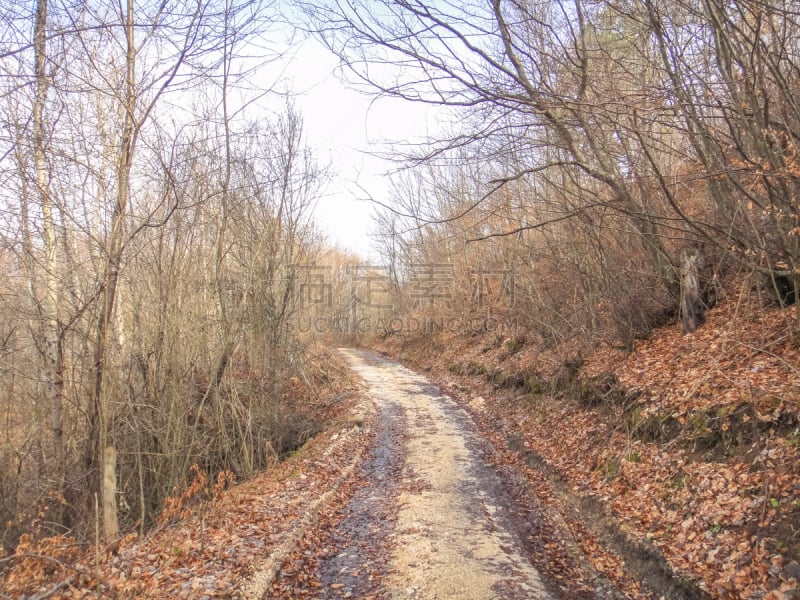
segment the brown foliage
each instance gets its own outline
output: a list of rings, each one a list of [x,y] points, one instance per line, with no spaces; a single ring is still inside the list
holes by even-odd
[[[738,280],[740,296],[728,293],[720,305],[709,312],[706,325],[687,335],[677,323],[654,330],[649,339],[636,341],[632,353],[605,344],[585,353],[578,369],[572,344],[544,348],[529,341],[515,354],[500,351],[504,344],[476,346],[472,339],[453,337],[444,341],[444,352],[430,353],[431,343],[411,338],[387,340],[383,346],[437,372],[447,388],[456,377],[455,393],[462,395],[466,386],[485,399],[479,404],[467,402],[488,431],[520,440],[519,446],[543,458],[541,467],[530,471],[533,479],[552,472],[575,495],[597,499],[640,542],[655,546],[679,576],[691,578],[714,598],[750,598],[758,594],[777,599],[796,590],[800,548],[796,533],[800,523],[800,436],[800,390],[797,385],[800,351],[788,331],[794,318],[790,311],[764,307],[750,294],[749,285]],[[544,385],[533,394],[528,389],[495,385],[454,366],[479,362],[483,372],[536,373],[537,381],[561,381],[565,393],[552,395]],[[606,550],[587,539],[583,549],[598,556],[598,565],[609,577],[616,577],[612,561],[601,557]],[[580,393],[583,387],[612,394]]]

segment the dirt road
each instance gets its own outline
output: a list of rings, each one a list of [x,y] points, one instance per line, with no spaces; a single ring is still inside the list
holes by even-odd
[[[395,598],[462,599],[514,598],[543,599],[550,597],[538,573],[530,563],[514,530],[508,509],[509,499],[505,497],[494,473],[485,463],[480,439],[470,418],[453,400],[443,395],[424,378],[401,366],[364,351],[343,348],[341,352],[351,367],[363,380],[380,416],[394,421],[394,426],[403,432],[404,445],[397,446],[397,436],[376,436],[373,463],[377,455],[380,472],[395,471],[397,476],[373,485],[351,508],[352,515],[343,519],[337,537],[355,541],[320,568],[323,574],[359,573],[364,571],[358,564],[364,540],[358,541],[366,512],[375,506],[392,502],[397,506],[393,530],[385,532],[388,566],[380,594]],[[345,584],[350,594],[359,594],[356,581]],[[375,541],[381,536],[373,531],[366,535]]]

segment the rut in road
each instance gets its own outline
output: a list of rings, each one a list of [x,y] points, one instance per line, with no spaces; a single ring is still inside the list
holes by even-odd
[[[509,501],[502,492],[496,474],[482,459],[481,440],[469,416],[450,398],[443,395],[423,377],[397,364],[365,351],[342,348],[341,353],[351,367],[365,382],[368,394],[377,406],[379,414],[390,414],[395,419],[404,419],[405,439],[399,483],[389,487],[398,505],[395,529],[389,536],[391,542],[388,574],[382,586],[388,597],[437,599],[454,598],[466,599],[513,598],[540,599],[550,598],[537,571],[526,557],[520,540],[514,532],[507,506]]]

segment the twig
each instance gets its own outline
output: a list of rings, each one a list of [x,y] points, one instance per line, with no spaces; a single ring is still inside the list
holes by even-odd
[[[95,569],[96,579],[98,583],[98,598],[99,596],[100,568],[100,557],[99,524],[99,504],[98,495],[96,492],[94,495],[95,523]]]
[[[14,554],[4,558],[0,559],[0,564],[19,559],[31,558],[43,560],[48,560],[57,564],[62,567],[80,571],[81,569],[71,566],[54,557],[42,554],[34,553],[23,553],[21,554]]]
[[[55,593],[62,588],[70,585],[75,578],[74,575],[67,579],[56,584],[51,588],[45,592],[37,595],[31,596],[30,600],[42,600],[49,597]]]
[[[797,365],[791,363],[778,354],[774,353],[763,346],[758,346],[746,343],[738,340],[734,340],[734,344],[748,349],[758,353],[766,355],[777,360],[794,372],[798,370]],[[768,344],[770,346],[774,346],[791,338],[788,334]]]

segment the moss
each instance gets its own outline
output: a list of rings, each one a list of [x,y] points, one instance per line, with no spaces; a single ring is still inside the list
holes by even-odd
[[[753,440],[756,428],[752,418],[752,405],[748,403],[740,403],[736,405],[720,405],[697,411],[690,415],[686,425],[686,438],[684,446],[693,451],[706,452],[714,452],[708,458],[723,458],[731,455],[737,448],[751,444]]]
[[[572,395],[574,385],[577,379],[583,363],[582,358],[574,358],[565,361],[556,371],[550,381],[551,393],[558,395]]]
[[[778,433],[798,435],[795,429],[799,423],[796,412],[777,409],[769,420],[759,419],[755,414],[752,402],[741,402],[737,404],[716,405],[693,413],[689,417],[684,429],[684,448],[699,454],[696,458],[703,460],[717,460],[729,457],[750,447],[758,437]]]
[[[517,389],[524,390],[525,384],[525,378],[523,374],[517,372],[503,373],[502,371],[494,377],[491,381],[500,387],[508,389]]]
[[[530,373],[524,376],[523,386],[522,389],[524,393],[539,396],[545,393],[547,389],[546,383],[535,373]]]
[[[669,484],[670,487],[676,490],[683,490],[686,486],[686,482],[688,475],[683,469],[679,469],[677,473],[670,479]]]
[[[511,356],[519,352],[524,346],[526,342],[526,339],[524,335],[520,334],[510,338],[506,340],[503,344],[503,349],[507,356]]]
[[[786,445],[789,447],[794,447],[800,445],[800,429],[796,429],[786,440]]]
[[[620,471],[620,461],[618,457],[612,457],[607,459],[603,465],[602,470],[602,474],[604,478],[608,479],[612,479],[618,476]]]
[[[458,363],[451,363],[448,367],[449,372],[455,375],[460,376],[464,375],[464,369],[462,365]]]
[[[602,373],[598,375],[589,377],[579,377],[572,381],[572,385],[571,396],[579,402],[582,406],[589,407],[594,407],[602,405],[613,405],[623,401],[626,396],[625,392],[614,373]]]
[[[493,384],[498,387],[505,387],[505,382],[506,376],[501,368],[493,367],[485,370],[484,377],[486,381]]]
[[[680,426],[675,418],[668,414],[658,413],[645,416],[643,409],[638,405],[625,409],[624,416],[626,428],[632,438],[650,443],[663,443],[673,439],[680,433]]]

